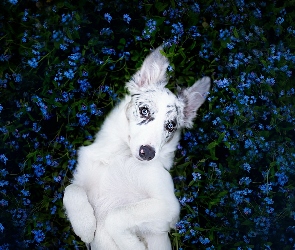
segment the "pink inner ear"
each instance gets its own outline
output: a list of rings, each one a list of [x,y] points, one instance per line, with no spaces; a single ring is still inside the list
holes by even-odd
[[[195,118],[197,109],[198,109],[198,103],[197,99],[193,98],[194,97],[195,97],[194,93],[191,93],[185,96],[185,101],[184,114],[185,120],[193,120]]]
[[[138,72],[135,73],[130,81],[126,85],[130,93],[134,93],[135,91],[139,91],[143,90],[143,91],[149,88],[165,87],[167,83],[167,78],[166,71],[169,64],[168,59],[160,53],[161,47],[160,47],[155,50],[149,55],[147,56]]]
[[[191,127],[193,124],[193,120],[196,116],[197,115],[197,111],[204,102],[206,98],[207,92],[209,91],[210,85],[210,81],[211,81],[209,77],[203,77],[203,78],[199,80],[192,86],[191,87],[184,90],[180,93],[180,97],[183,101],[185,106],[184,107],[183,116],[184,114],[184,125],[187,127]]]

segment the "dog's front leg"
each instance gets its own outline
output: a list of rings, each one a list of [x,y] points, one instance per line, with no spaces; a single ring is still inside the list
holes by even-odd
[[[114,240],[119,248],[123,250],[138,250],[142,250],[146,249],[144,242],[140,241],[136,234],[135,235],[136,230],[148,231],[157,234],[162,234],[169,231],[170,227],[170,221],[172,220],[173,214],[169,209],[169,204],[162,200],[151,198],[142,201],[126,205],[115,209],[110,211],[106,219],[106,228],[107,230]]]
[[[83,188],[75,184],[71,184],[65,189],[63,201],[66,211],[68,217],[75,233],[80,237],[83,242],[88,243],[92,242],[93,240],[96,227],[96,219],[94,215],[94,211],[91,205],[88,200],[87,194]]]

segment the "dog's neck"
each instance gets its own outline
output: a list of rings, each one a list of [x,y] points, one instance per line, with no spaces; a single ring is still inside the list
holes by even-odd
[[[119,152],[127,157],[131,153],[127,143],[128,137],[126,131],[124,131],[128,129],[128,121],[126,117],[124,109],[128,102],[129,97],[124,98],[119,105],[113,109],[106,119],[103,125],[100,130],[97,134],[95,140],[100,142],[93,144],[98,146],[97,150],[97,154],[99,157],[103,157],[103,161],[108,161],[116,156]]]

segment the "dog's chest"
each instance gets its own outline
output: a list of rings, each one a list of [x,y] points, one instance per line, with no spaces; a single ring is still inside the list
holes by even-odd
[[[100,213],[106,212],[111,209],[124,205],[135,202],[145,199],[149,198],[144,186],[143,185],[142,180],[144,177],[145,171],[138,166],[134,165],[125,164],[120,163],[107,167],[101,179],[99,191],[98,198],[95,202],[97,212],[100,211]]]

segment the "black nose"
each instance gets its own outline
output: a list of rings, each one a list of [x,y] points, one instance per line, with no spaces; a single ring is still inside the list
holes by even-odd
[[[155,155],[155,151],[153,147],[147,145],[145,146],[141,146],[139,150],[139,155],[143,160],[147,160],[148,161],[153,159]]]

